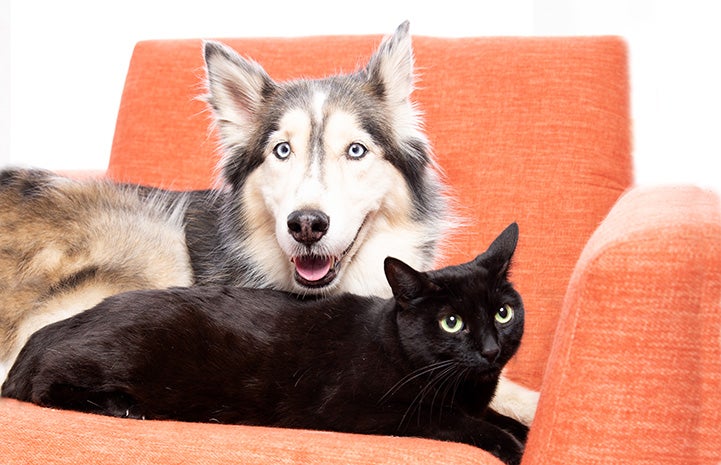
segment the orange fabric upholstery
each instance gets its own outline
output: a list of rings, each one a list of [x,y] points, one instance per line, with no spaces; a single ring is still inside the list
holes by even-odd
[[[232,464],[255,465],[289,463],[326,465],[331,464],[357,465],[366,464],[411,464],[446,463],[476,465],[480,463],[495,464],[502,463],[483,451],[468,445],[454,444],[449,449],[436,441],[414,438],[385,437],[230,425],[198,424],[164,421],[125,420],[74,412],[46,409],[3,398],[1,403],[0,430],[4,432],[0,442],[1,463],[23,465],[67,465],[90,464],[117,465],[140,464]]]
[[[721,459],[721,205],[716,194],[689,187],[633,190],[619,201],[588,243],[572,276],[549,362],[538,413],[529,442],[524,463],[543,464],[718,464]]]
[[[465,261],[479,252],[510,222],[517,221],[522,231],[512,276],[524,298],[527,322],[522,348],[510,366],[510,377],[543,392],[523,463],[624,463],[717,463],[721,461],[719,345],[721,222],[716,194],[693,189],[660,188],[621,195],[632,187],[627,50],[622,40],[612,37],[570,38],[450,38],[414,37],[414,46],[420,79],[415,98],[426,117],[427,132],[467,225],[448,239],[443,263]],[[0,455],[14,463],[76,463],[90,459],[108,463],[139,461],[158,463],[466,463],[498,463],[490,454],[462,445],[441,444],[431,441],[229,426],[132,421],[61,412],[4,400],[0,401]],[[108,175],[112,179],[176,189],[200,189],[212,186],[216,143],[203,102],[201,42],[197,40],[139,42],[132,58],[119,113]],[[321,76],[362,66],[380,41],[376,35],[279,39],[231,39],[222,41],[262,64],[275,79]]]

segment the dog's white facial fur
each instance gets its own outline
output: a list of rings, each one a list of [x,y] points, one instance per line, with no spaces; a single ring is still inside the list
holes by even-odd
[[[223,45],[210,42],[205,44],[209,92],[208,101],[213,109],[223,146],[225,168],[249,162],[238,157],[254,157],[253,167],[244,173],[242,185],[243,220],[247,228],[245,260],[251,261],[258,278],[254,284],[303,292],[327,293],[339,290],[365,294],[390,295],[382,270],[383,258],[392,255],[419,269],[431,266],[429,257],[418,250],[431,236],[443,234],[442,220],[432,225],[412,219],[414,206],[407,179],[388,158],[387,147],[366,129],[363,118],[355,109],[351,98],[330,97],[330,91],[339,92],[337,82],[321,81],[308,82],[297,102],[271,101],[268,96],[283,90],[283,84],[275,83],[257,63],[244,59]],[[385,38],[361,75],[366,81],[356,85],[365,90],[364,100],[377,102],[374,118],[386,120],[383,137],[401,146],[410,139],[426,144],[418,114],[409,97],[413,89],[413,56],[408,24],[404,22],[393,35]],[[321,211],[329,220],[328,230],[318,241],[311,244],[298,242],[289,231],[288,216],[299,210]],[[324,257],[329,275],[316,286],[299,277],[298,257]],[[419,176],[436,178],[430,163],[421,164]],[[259,143],[257,127],[274,127]],[[280,158],[274,152],[281,144],[286,152]],[[371,95],[374,88],[383,96]],[[411,149],[406,157],[416,156]],[[248,145],[254,145],[250,156]]]
[[[281,120],[280,130],[273,134],[266,150],[269,154],[262,165],[248,176],[244,192],[250,222],[265,218],[256,224],[250,236],[255,250],[266,249],[266,260],[261,260],[260,266],[272,265],[275,276],[285,276],[292,289],[305,290],[294,282],[295,271],[290,259],[304,255],[332,257],[339,273],[328,287],[328,291],[339,284],[355,260],[365,258],[361,251],[370,229],[374,235],[382,230],[381,226],[405,217],[410,208],[406,183],[400,174],[384,157],[383,151],[359,126],[354,116],[342,111],[333,111],[326,119],[321,158],[318,148],[309,144],[312,113],[297,110],[287,113]],[[288,231],[287,219],[292,212],[303,209],[314,209],[324,212],[331,221],[328,231],[317,243],[307,246],[296,241]],[[353,285],[343,286],[348,290],[363,293],[374,291],[379,287],[366,277],[366,284],[360,279]],[[289,142],[292,152],[286,159],[279,159],[272,154],[273,148],[281,142]],[[350,144],[360,144],[367,149],[362,158],[354,159],[348,156]],[[378,268],[385,257],[380,257],[373,269]],[[274,238],[278,244],[270,244],[268,238]],[[379,276],[385,289],[385,281],[381,272]],[[279,249],[280,253],[274,254],[271,249]],[[396,255],[404,249],[396,248]]]

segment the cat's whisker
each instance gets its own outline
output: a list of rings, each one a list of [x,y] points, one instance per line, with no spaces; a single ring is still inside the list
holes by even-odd
[[[418,411],[418,420],[420,423],[421,406],[426,395],[432,388],[432,387],[438,380],[443,378],[448,371],[448,370],[452,370],[452,367],[442,369],[444,370],[439,373],[434,373],[427,383],[421,388],[413,399],[410,403],[407,409],[401,422],[403,425],[404,420],[412,410]]]
[[[460,364],[454,364],[454,366],[444,374],[445,378],[440,383],[435,391],[430,407],[430,415],[432,415],[436,400],[442,391],[442,396],[440,400],[440,404],[438,409],[439,413],[438,421],[441,421],[444,408],[449,392],[452,392],[451,401],[448,407],[452,408],[453,403],[458,387],[468,372],[468,368],[463,368],[459,370]]]
[[[449,389],[451,392],[451,398],[448,407],[452,408],[455,401],[455,397],[457,393],[459,387],[463,382],[466,378],[471,368],[465,367],[460,370],[456,371],[454,381],[448,385],[444,391],[443,397],[441,401],[441,408],[445,403],[445,401],[448,395]],[[439,420],[440,422],[440,415]],[[442,407],[441,410],[442,413]]]
[[[409,404],[398,426],[400,430],[411,412],[419,409],[423,398],[431,385],[435,383],[438,379],[443,377],[446,372],[453,369],[453,365],[455,365],[455,361],[449,360],[431,364],[416,370],[403,378],[384,395],[382,399],[388,399],[404,386],[410,382],[424,375],[430,375],[428,382],[426,382]],[[441,369],[441,374],[436,372]]]
[[[429,392],[433,391],[434,395],[431,401],[429,414],[433,416],[433,408],[438,391],[435,387],[440,383],[440,387],[449,379],[451,374],[455,372],[457,367],[457,362],[451,360],[451,363],[446,364],[440,372],[434,373],[428,382],[420,389],[418,393],[410,403],[403,416],[399,425],[399,430],[402,426],[411,412],[418,411],[418,421],[420,422],[421,407],[424,399]]]
[[[448,382],[453,376],[457,371],[457,364],[455,364],[446,370],[438,375],[437,379],[435,383],[438,384],[433,390],[433,397],[430,404],[430,413],[432,416],[435,403],[438,396],[443,388],[444,393],[447,392],[448,386]],[[442,412],[443,402],[441,399],[441,410]],[[428,390],[430,390],[432,386],[428,385]]]
[[[445,361],[437,362],[423,367],[412,372],[402,378],[396,383],[379,399],[378,403],[381,403],[387,400],[391,397],[406,384],[422,376],[433,372],[439,369],[445,368],[455,363],[453,360],[447,360]]]

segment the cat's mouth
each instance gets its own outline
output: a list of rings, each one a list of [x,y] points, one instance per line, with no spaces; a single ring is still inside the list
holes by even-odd
[[[476,370],[475,377],[480,380],[489,381],[498,378],[500,375],[502,370],[499,368],[493,367],[489,367],[484,369]]]

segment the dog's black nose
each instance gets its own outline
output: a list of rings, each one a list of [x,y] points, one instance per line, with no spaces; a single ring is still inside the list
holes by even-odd
[[[305,245],[309,245],[318,241],[326,234],[329,228],[329,217],[323,212],[319,210],[305,209],[303,210],[297,210],[293,212],[288,216],[287,223],[289,232],[296,241]]]

